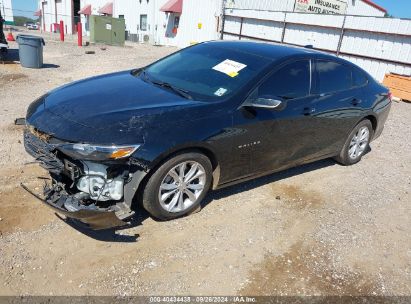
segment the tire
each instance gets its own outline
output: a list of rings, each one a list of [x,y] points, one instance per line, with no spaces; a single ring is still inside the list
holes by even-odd
[[[363,156],[369,149],[370,140],[373,138],[374,131],[371,123],[367,118],[358,123],[353,129],[349,135],[343,147],[338,156],[335,157],[335,160],[341,164],[347,166],[355,164],[359,162]],[[368,136],[366,140],[360,140],[365,136],[364,132],[368,132]]]
[[[212,180],[212,166],[210,161],[205,155],[195,152],[184,153],[178,154],[167,160],[150,176],[143,190],[142,201],[143,206],[153,217],[163,220],[168,220],[177,218],[188,214],[197,209],[209,190]]]

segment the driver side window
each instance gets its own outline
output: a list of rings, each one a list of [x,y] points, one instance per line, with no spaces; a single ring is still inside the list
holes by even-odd
[[[310,64],[309,60],[301,60],[286,65],[275,72],[258,88],[258,97],[271,96],[279,97],[286,100],[304,97],[309,95],[310,91]]]

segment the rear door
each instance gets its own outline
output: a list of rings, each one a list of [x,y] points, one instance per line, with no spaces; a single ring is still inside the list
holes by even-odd
[[[338,153],[345,141],[348,134],[363,113],[361,106],[363,99],[363,93],[362,88],[364,84],[362,80],[356,78],[351,65],[331,60],[315,60],[315,86],[313,90],[315,98],[313,102],[314,113],[312,115],[312,122],[316,135],[313,139],[318,149],[317,153],[313,156],[319,157]]]

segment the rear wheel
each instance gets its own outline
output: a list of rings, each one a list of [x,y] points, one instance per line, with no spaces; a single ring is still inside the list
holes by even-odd
[[[373,135],[373,130],[371,122],[368,120],[363,120],[354,128],[348,137],[339,155],[335,159],[340,163],[344,165],[352,165],[360,161],[362,157],[368,150],[370,141]]]
[[[188,214],[197,208],[206,195],[210,187],[212,179],[212,166],[210,161],[204,154],[193,152],[177,155],[163,163],[154,173],[149,179],[144,189],[142,202],[145,209],[152,215],[157,218],[165,220],[172,219]]]

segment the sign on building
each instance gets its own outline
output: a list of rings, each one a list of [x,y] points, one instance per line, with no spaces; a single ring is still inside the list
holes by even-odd
[[[328,14],[345,14],[347,9],[347,3],[343,1],[337,0],[296,0],[295,2],[294,11],[297,12],[309,13]]]

